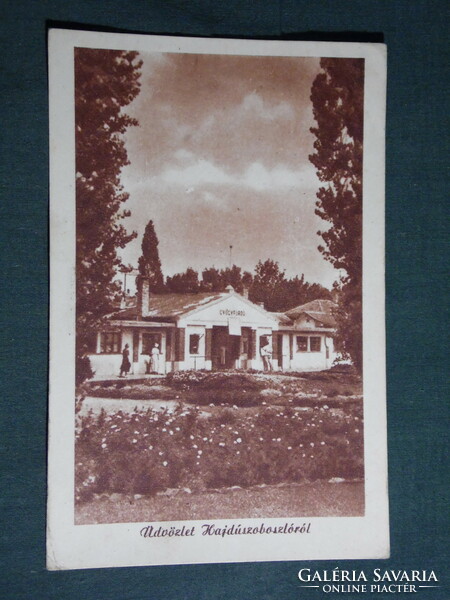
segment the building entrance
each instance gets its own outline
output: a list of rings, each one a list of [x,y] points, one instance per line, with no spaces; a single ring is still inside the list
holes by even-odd
[[[212,367],[214,369],[230,369],[235,368],[240,357],[241,336],[237,335],[229,335],[228,328],[226,327],[213,327],[212,332],[212,345],[211,349]]]

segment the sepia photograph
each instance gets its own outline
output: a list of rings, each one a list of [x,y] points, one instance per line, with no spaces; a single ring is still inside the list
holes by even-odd
[[[60,290],[51,289],[58,346],[64,336],[70,375],[51,386],[50,403],[57,407],[64,397],[65,427],[49,422],[53,440],[67,430],[72,406],[72,432],[64,443],[66,466],[74,479],[62,492],[66,500],[72,495],[72,524],[79,532],[88,525],[143,524],[137,531],[146,539],[158,531],[190,531],[198,536],[238,534],[247,520],[255,526],[253,533],[310,533],[314,517],[328,523],[367,516],[367,439],[380,448],[379,464],[374,469],[384,510],[381,523],[383,548],[372,552],[386,555],[387,507],[384,453],[386,425],[367,418],[366,388],[383,376],[383,333],[377,342],[363,316],[375,305],[371,327],[383,331],[382,261],[367,273],[364,252],[368,239],[382,239],[382,233],[363,229],[363,209],[373,192],[366,192],[365,169],[374,147],[370,143],[376,118],[367,124],[367,59],[364,51],[345,53],[345,44],[304,44],[310,52],[255,51],[223,44],[178,47],[168,38],[148,46],[131,35],[122,47],[116,34],[111,44],[78,42],[79,31],[71,42],[73,93],[71,110],[61,109],[69,141],[65,169],[69,182],[59,170],[55,177],[70,191],[71,203],[52,188],[53,236],[70,254],[51,259],[65,275],[70,306],[58,312]],[[377,394],[369,393],[369,412],[384,416],[384,383]],[[63,354],[51,354],[51,378],[63,363]],[[379,368],[367,362],[381,350]],[[378,287],[367,300],[370,276]],[[384,115],[382,79],[378,115]],[[56,223],[70,223],[66,236]],[[177,562],[199,562],[187,556]],[[339,46],[338,52],[317,52]],[[382,203],[373,214],[382,214]]]
[[[77,383],[76,494],[77,522],[143,521],[150,513],[155,520],[289,516],[363,515],[364,506],[361,295],[363,112],[364,60],[142,53],[76,48],[75,57],[76,199],[77,223]]]
[[[414,594],[419,600],[448,600],[448,367],[448,239],[445,122],[448,117],[448,2],[289,1],[111,0],[107,2],[8,0],[2,3],[2,156],[0,160],[2,208],[2,347],[1,510],[1,599],[22,600],[310,600]]]

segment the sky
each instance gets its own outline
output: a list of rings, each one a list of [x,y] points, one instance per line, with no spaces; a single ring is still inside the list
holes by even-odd
[[[124,206],[133,214],[123,222],[127,229],[137,231],[139,236],[122,251],[123,261],[136,267],[145,224],[152,218],[159,241],[159,253],[164,275],[171,275],[191,267],[200,272],[205,267],[223,268],[230,265],[230,245],[232,263],[252,272],[258,260],[275,259],[289,277],[304,274],[306,281],[331,286],[338,274],[316,248],[322,242],[316,231],[327,229],[327,224],[314,214],[317,190],[320,185],[308,156],[313,152],[314,135],[308,130],[315,125],[309,96],[312,82],[320,69],[318,58],[307,58],[141,53],[143,62],[140,94],[124,111],[139,120],[139,127],[128,128],[125,139],[130,164],[123,169],[121,179],[129,198]]]

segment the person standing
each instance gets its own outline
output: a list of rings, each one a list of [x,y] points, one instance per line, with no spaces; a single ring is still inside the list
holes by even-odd
[[[122,352],[122,362],[120,368],[120,373],[119,377],[127,376],[126,375],[130,371],[131,365],[129,358],[129,344],[127,343],[124,348]]]
[[[155,373],[159,373],[159,365],[160,355],[159,344],[155,343],[153,349],[152,347],[151,356],[151,371]]]
[[[268,341],[265,346],[263,346],[260,351],[263,362],[263,365],[264,371],[272,371],[272,350],[270,345]]]

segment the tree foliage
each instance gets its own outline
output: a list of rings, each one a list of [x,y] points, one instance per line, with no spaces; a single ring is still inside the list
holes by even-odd
[[[286,281],[284,271],[281,270],[278,263],[268,258],[265,262],[259,261],[255,268],[255,275],[252,287],[251,287],[249,296],[254,302],[263,304],[268,310],[277,311],[280,304],[280,300],[283,296],[283,285]]]
[[[202,272],[202,287],[204,291],[222,291],[226,288],[223,283],[222,272],[218,269],[214,267],[205,268]]]
[[[300,277],[287,278],[284,270],[281,269],[278,263],[268,258],[265,262],[259,261],[255,268],[255,275],[253,283],[250,289],[249,297],[253,302],[262,303],[267,310],[275,312],[284,312],[290,309],[315,299],[329,299],[331,296],[329,290],[316,283],[311,284],[305,281],[303,273]]]
[[[314,144],[315,152],[308,158],[316,168],[319,179],[324,184],[317,193],[316,214],[329,223],[329,228],[319,233],[324,243],[319,249],[328,261],[341,271],[339,310],[337,314],[338,326],[336,338],[338,348],[351,357],[356,367],[362,370],[362,196],[364,59],[322,58],[321,63],[322,71],[318,74],[312,86],[311,97],[317,127],[310,128],[316,137]]]
[[[128,162],[123,136],[128,127],[137,125],[137,121],[121,111],[139,94],[140,63],[136,52],[75,48],[75,125],[76,157],[76,260],[77,278],[76,301],[77,323],[77,353],[82,352],[82,348],[88,341],[95,327],[112,308],[121,287],[113,280],[121,262],[116,250],[123,247],[136,235],[127,233],[120,221],[130,213],[120,209],[128,197],[120,183],[120,171]]]
[[[330,291],[317,283],[310,284],[304,281],[304,276],[288,279],[284,272],[274,260],[268,259],[264,262],[259,261],[255,268],[254,274],[243,270],[236,265],[220,270],[214,267],[206,268],[202,271],[202,279],[193,268],[188,268],[185,272],[176,274],[166,279],[166,287],[168,291],[177,293],[218,292],[223,292],[228,285],[232,285],[235,291],[242,294],[246,288],[251,301],[264,304],[265,308],[270,311],[284,311],[315,299],[331,299]]]
[[[150,291],[158,293],[164,291],[164,282],[159,255],[158,248],[159,243],[155,231],[153,222],[151,219],[147,224],[144,233],[141,246],[142,250],[142,254],[139,258],[138,265],[139,275],[148,279]]]
[[[253,275],[247,271],[243,272],[241,268],[236,265],[219,270],[214,267],[207,268],[202,271],[202,280],[200,286],[203,291],[223,291],[230,285],[239,293],[243,293],[245,289],[249,289],[253,282]]]
[[[190,267],[188,267],[186,271],[182,273],[177,273],[171,277],[167,277],[166,284],[167,289],[171,292],[178,293],[196,293],[200,291],[200,285],[199,281],[198,272]]]

